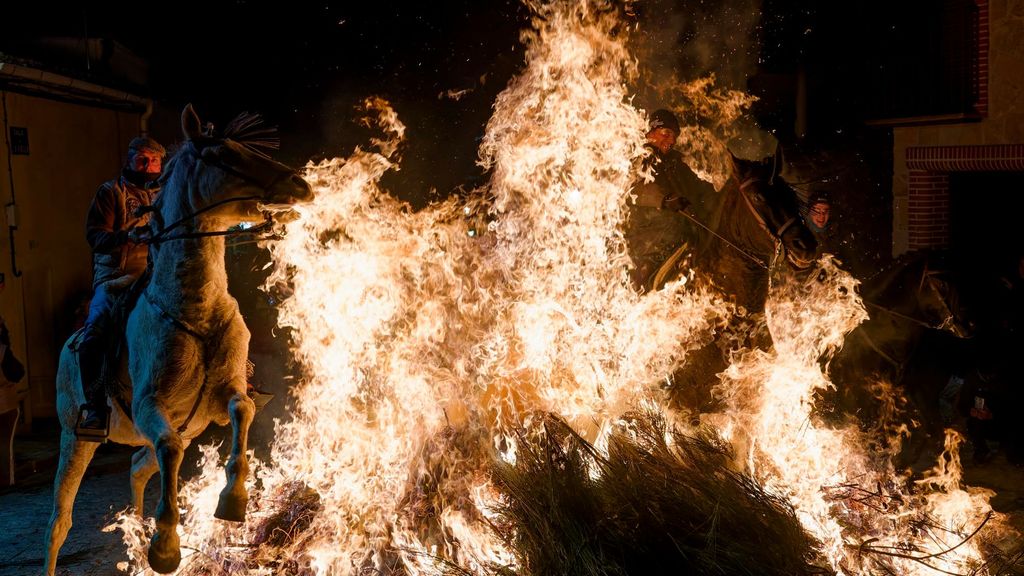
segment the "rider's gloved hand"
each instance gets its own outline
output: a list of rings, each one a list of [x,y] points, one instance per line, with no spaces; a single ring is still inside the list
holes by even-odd
[[[681,212],[686,210],[689,206],[690,202],[686,197],[679,195],[669,195],[662,201],[662,209]]]
[[[128,233],[128,241],[137,244],[148,244],[152,239],[152,231],[148,225],[133,227]]]

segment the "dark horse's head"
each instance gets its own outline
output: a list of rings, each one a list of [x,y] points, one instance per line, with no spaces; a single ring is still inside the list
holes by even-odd
[[[963,283],[957,280],[954,272],[944,269],[926,269],[923,273],[922,282],[919,289],[922,294],[921,307],[925,314],[936,321],[935,327],[940,330],[945,331],[959,338],[967,338],[973,336],[975,323],[969,310],[963,303],[959,286]]]
[[[736,180],[743,200],[763,230],[774,240],[780,242],[784,249],[787,261],[793,266],[799,269],[805,269],[815,261],[817,243],[812,233],[804,224],[799,212],[798,200],[794,191],[780,176],[782,158],[781,153],[761,161],[750,161],[732,157],[733,165],[733,175]]]
[[[259,140],[266,135],[267,130],[259,128],[259,118],[251,115],[238,116],[219,136],[205,130],[192,105],[187,105],[182,114],[182,129],[186,141],[168,164],[163,177],[165,189],[188,190],[187,198],[179,198],[189,204],[179,208],[189,220],[219,220],[228,225],[259,217],[263,211],[272,210],[312,199],[312,191],[308,183],[292,168],[274,160],[258,149]],[[165,206],[175,201],[162,194],[159,203]]]
[[[973,314],[962,298],[966,282],[962,272],[950,263],[950,256],[939,250],[920,250],[903,255],[891,265],[861,284],[861,294],[871,314],[890,315],[923,328],[945,331],[959,338],[971,337],[974,332]]]

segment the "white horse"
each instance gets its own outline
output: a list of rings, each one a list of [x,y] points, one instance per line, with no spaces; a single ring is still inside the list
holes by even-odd
[[[159,469],[161,494],[156,511],[156,532],[149,545],[148,560],[152,570],[168,574],[180,565],[178,490],[178,474],[185,447],[212,422],[232,425],[232,447],[226,467],[227,485],[221,492],[215,516],[228,521],[243,521],[248,498],[244,483],[248,473],[247,434],[255,412],[254,402],[247,396],[247,354],[250,334],[229,291],[225,263],[225,236],[216,234],[232,225],[259,217],[261,208],[311,199],[311,188],[290,168],[274,161],[244,143],[244,133],[253,123],[234,122],[220,139],[202,133],[200,119],[189,104],[182,113],[182,127],[186,141],[166,166],[162,191],[153,208],[154,241],[150,249],[152,277],[131,310],[127,324],[127,376],[133,385],[123,403],[131,409],[127,414],[120,401],[112,402],[109,440],[142,448],[133,453],[131,471],[132,506],[142,514],[144,487]],[[54,486],[54,506],[47,533],[46,574],[54,575],[59,550],[71,526],[73,505],[82,477],[99,444],[75,439],[76,419],[84,399],[76,354],[66,345],[61,354],[57,380],[58,412],[62,427],[60,459]]]

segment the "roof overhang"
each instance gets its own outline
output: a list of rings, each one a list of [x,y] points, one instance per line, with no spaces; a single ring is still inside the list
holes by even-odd
[[[152,100],[125,91],[20,64],[0,60],[0,85],[3,89],[61,101],[85,105],[142,112],[148,111],[152,105]]]

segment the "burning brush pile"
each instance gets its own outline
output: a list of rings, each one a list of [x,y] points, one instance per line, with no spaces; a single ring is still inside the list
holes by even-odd
[[[695,430],[667,406],[665,386],[674,369],[705,343],[731,310],[719,297],[678,282],[642,295],[631,288],[622,229],[628,192],[639,177],[646,122],[627,92],[637,70],[626,44],[629,29],[620,10],[600,0],[527,0],[534,14],[533,28],[523,33],[526,66],[497,99],[479,155],[492,177],[478,198],[454,199],[414,212],[378,185],[383,174],[397,167],[396,150],[405,128],[385,101],[368,99],[365,112],[385,136],[349,156],[306,167],[306,177],[318,194],[272,248],[278,267],[270,282],[287,282],[294,293],[280,308],[280,321],[295,333],[295,355],[306,369],[290,420],[278,423],[270,462],[254,462],[248,523],[237,527],[211,519],[222,476],[215,448],[204,448],[204,472],[182,489],[182,543],[186,553],[180,574],[813,574],[999,574],[992,560],[1009,539],[987,501],[992,494],[962,486],[954,438],[935,471],[911,485],[884,460],[864,452],[861,432],[820,425],[812,413],[814,391],[830,386],[818,364],[865,315],[849,276],[825,262],[818,278],[775,281],[766,313],[775,348],[737,352],[716,391],[726,407]],[[135,569],[144,566],[145,527],[121,518]],[[487,231],[472,235],[465,214],[487,210]]]
[[[507,535],[507,543],[523,570],[507,572],[538,574],[735,574],[790,575],[822,573],[813,563],[817,557],[817,543],[801,526],[792,507],[778,495],[767,492],[752,477],[737,471],[731,447],[707,429],[689,436],[669,426],[657,409],[625,415],[608,439],[607,449],[599,450],[577,434],[569,424],[550,416],[534,428],[523,431],[516,465],[501,463],[493,471],[494,482],[506,499],[499,509],[497,531]]]

